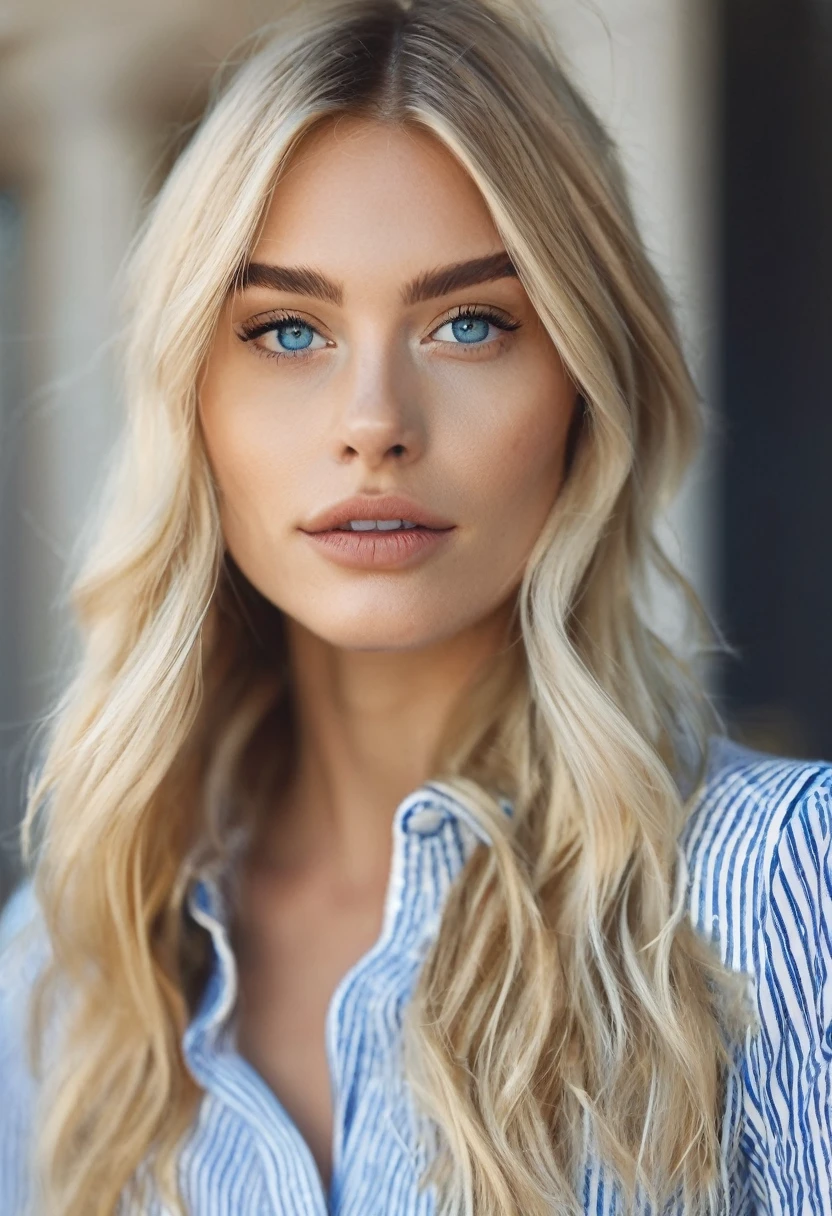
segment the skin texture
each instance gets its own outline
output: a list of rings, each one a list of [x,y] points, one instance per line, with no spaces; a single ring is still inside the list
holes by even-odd
[[[277,187],[251,261],[315,269],[344,285],[342,306],[282,290],[249,288],[226,301],[199,384],[200,423],[219,490],[226,545],[247,578],[285,614],[300,735],[296,776],[250,866],[238,931],[243,1012],[241,1046],[288,1107],[328,1179],[331,1114],[323,1035],[324,1013],[338,979],[372,944],[379,932],[390,859],[390,823],[397,803],[430,775],[430,757],[448,712],[479,666],[499,649],[525,562],[562,485],[565,446],[577,394],[517,277],[506,277],[408,306],[400,301],[402,286],[421,273],[505,248],[477,188],[450,152],[430,134],[343,116],[307,136]],[[389,571],[337,567],[298,530],[313,514],[355,493],[406,493],[457,525],[448,544],[416,565]],[[263,352],[285,350],[287,326],[244,343],[239,326],[281,308],[297,314],[314,328],[309,356],[275,360]],[[450,327],[454,307],[484,304],[520,326],[511,332],[480,325],[481,341],[463,343]]]

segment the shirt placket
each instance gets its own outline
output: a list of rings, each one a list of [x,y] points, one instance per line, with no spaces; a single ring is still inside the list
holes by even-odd
[[[476,842],[451,799],[425,786],[401,802],[393,819],[391,864],[381,932],[374,946],[343,976],[331,999],[326,1014],[326,1046],[333,1097],[333,1155],[331,1181],[326,1193],[310,1148],[280,1101],[256,1070],[236,1051],[227,1025],[237,993],[236,965],[227,930],[228,920],[223,896],[215,879],[200,880],[190,903],[192,914],[210,933],[217,961],[199,1009],[182,1042],[186,1057],[197,1081],[238,1115],[250,1130],[263,1164],[263,1184],[271,1205],[268,1212],[282,1216],[335,1216],[341,1209],[341,1197],[355,1154],[350,1132],[363,1089],[379,1066],[391,1067],[392,1053],[398,1051],[399,1014],[409,996],[425,953],[435,935],[448,888]],[[374,1011],[380,999],[395,1003],[397,1011],[395,1038],[375,1024]],[[397,1090],[402,1077],[395,1076]]]
[[[227,930],[227,919],[220,894],[214,884],[201,883],[191,913],[210,932],[216,954],[216,964],[197,1015],[183,1038],[183,1048],[193,1075],[204,1088],[232,1110],[249,1129],[263,1165],[263,1186],[269,1198],[268,1212],[280,1216],[328,1216],[326,1197],[312,1152],[275,1094],[252,1066],[234,1048],[227,1024],[237,993],[236,965]],[[240,1206],[240,1216],[262,1216],[256,1213]]]
[[[366,1088],[384,1068],[390,1081],[390,1099],[394,1102],[401,1077],[397,1073],[400,1023],[399,1013],[410,994],[427,944],[435,931],[438,910],[450,879],[439,837],[449,815],[434,803],[423,799],[403,805],[394,822],[392,863],[382,927],[377,943],[345,975],[335,991],[327,1014],[327,1048],[333,1088],[334,1122],[333,1169],[329,1197],[329,1213],[339,1213],[346,1180],[371,1156],[365,1143],[356,1144],[352,1126]],[[393,1023],[381,1014],[392,1006],[397,1010]]]

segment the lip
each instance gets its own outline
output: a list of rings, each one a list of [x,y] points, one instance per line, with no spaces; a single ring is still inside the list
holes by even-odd
[[[319,534],[341,528],[351,520],[385,520],[402,519],[436,531],[453,529],[453,522],[431,511],[408,497],[401,495],[374,496],[370,495],[357,495],[323,510],[301,526],[300,530],[310,534]],[[376,532],[373,536],[382,535]]]
[[[336,564],[346,567],[362,569],[387,569],[412,566],[447,545],[456,528],[452,527],[435,530],[422,526],[413,529],[382,532],[377,530],[360,532],[333,529],[316,532],[304,532],[310,543]]]

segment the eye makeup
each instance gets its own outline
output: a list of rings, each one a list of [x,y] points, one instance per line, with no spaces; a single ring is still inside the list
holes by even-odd
[[[306,359],[324,347],[308,347],[295,350],[271,350],[256,341],[267,333],[290,327],[307,329],[321,337],[320,331],[311,323],[299,315],[288,310],[273,310],[267,314],[256,317],[239,325],[237,332],[239,339],[245,343],[251,343],[255,353],[274,359]],[[523,323],[513,319],[507,314],[490,306],[480,305],[458,305],[434,327],[431,334],[446,325],[457,320],[477,319],[486,321],[504,334],[517,330]],[[439,344],[473,350],[497,345],[501,341],[499,337],[487,342],[440,342]]]

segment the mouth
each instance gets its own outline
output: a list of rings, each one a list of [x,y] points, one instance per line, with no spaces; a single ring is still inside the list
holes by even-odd
[[[379,528],[375,526],[365,527],[353,527],[345,525],[308,533],[310,535],[321,535],[327,533],[340,533],[344,532],[357,535],[381,536],[404,532],[416,531],[439,532],[450,531],[452,528],[432,528],[422,524],[415,524],[403,523],[396,527]]]
[[[331,528],[316,532],[303,532],[325,556],[342,566],[370,568],[390,568],[415,564],[424,559],[448,542],[456,527],[436,528],[419,524],[408,527],[401,526],[383,529],[375,527],[357,529],[349,526]]]
[[[410,498],[402,495],[373,496],[369,495],[356,495],[322,511],[299,525],[301,530],[311,535],[324,532],[407,531],[419,529],[430,532],[451,530],[454,526],[454,521]]]

